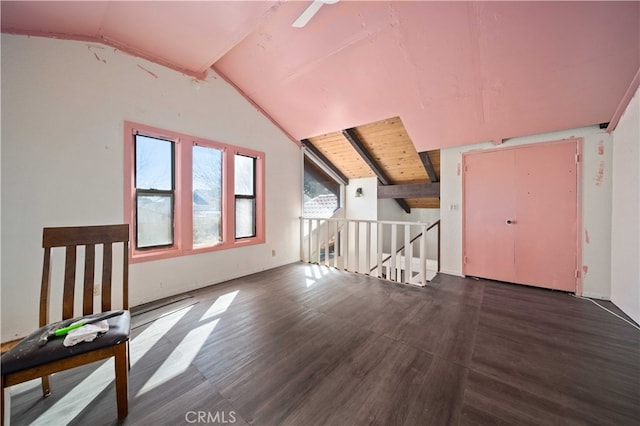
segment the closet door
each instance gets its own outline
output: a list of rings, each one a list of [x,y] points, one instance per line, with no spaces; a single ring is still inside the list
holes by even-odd
[[[572,141],[534,145],[512,150],[515,154],[516,170],[515,178],[516,188],[516,211],[515,236],[516,278],[514,282],[573,292],[576,290],[577,244],[577,168],[576,159],[577,141]]]
[[[564,141],[466,154],[464,158],[463,197],[463,274],[468,275],[567,291],[575,291],[578,246],[577,219],[577,167],[576,160],[577,140]]]
[[[515,173],[515,156],[513,150],[500,150],[475,153],[464,157],[464,196],[463,203],[464,211],[463,230],[465,254],[463,261],[463,274],[511,282],[515,281],[515,265],[514,226],[508,225],[507,221],[515,217],[516,186],[513,177]]]

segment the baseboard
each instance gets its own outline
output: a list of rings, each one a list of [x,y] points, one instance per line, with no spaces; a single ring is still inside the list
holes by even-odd
[[[459,272],[441,269],[439,272],[439,273],[456,276],[459,277],[464,277],[464,275]]]
[[[601,294],[589,292],[583,292],[582,295],[584,297],[601,300],[608,301],[610,301],[610,297]]]
[[[634,322],[639,325],[640,325],[640,315],[638,315],[638,312],[633,310],[631,306],[627,305],[624,301],[613,301],[612,299],[612,303],[619,309],[629,318]]]

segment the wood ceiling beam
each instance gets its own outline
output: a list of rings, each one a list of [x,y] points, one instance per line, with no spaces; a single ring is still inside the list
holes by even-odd
[[[424,151],[419,153],[420,158],[428,175],[431,182],[434,183],[439,182],[439,178],[432,163],[427,151]]]
[[[349,181],[349,178],[343,173],[327,158],[307,139],[303,139],[301,142],[303,146],[313,153],[319,160],[323,162],[325,166],[338,176],[343,182],[342,183],[346,185]]]
[[[365,147],[353,128],[342,130],[344,136],[376,175],[381,184],[384,186],[391,184],[390,180],[381,167],[377,163]],[[410,208],[406,201],[402,198],[394,198],[398,204],[406,213],[410,213]]]
[[[378,198],[382,199],[389,198],[440,198],[440,185],[439,181],[434,183],[427,183],[405,184],[381,186],[378,187]]]

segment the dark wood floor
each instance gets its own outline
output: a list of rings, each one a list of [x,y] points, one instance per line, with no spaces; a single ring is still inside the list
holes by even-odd
[[[361,424],[455,425],[584,424],[639,425],[640,416],[640,332],[591,303],[560,292],[440,275],[425,289],[406,287],[363,276],[305,264],[294,264],[190,293],[193,297],[136,317],[131,344],[130,413],[124,424],[195,424],[200,414],[200,423],[276,425],[333,425]],[[54,376],[52,396],[43,400],[34,384],[12,388],[12,424],[116,424],[115,395],[111,365],[96,364]]]

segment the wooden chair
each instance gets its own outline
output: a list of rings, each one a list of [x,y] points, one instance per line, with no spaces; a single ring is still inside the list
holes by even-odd
[[[28,336],[1,357],[2,412],[4,413],[4,392],[6,387],[41,377],[44,397],[50,394],[49,378],[50,374],[115,356],[115,381],[118,419],[128,415],[128,344],[130,328],[130,316],[128,308],[129,225],[117,225],[73,227],[43,228],[44,257],[40,303],[40,328]],[[64,338],[53,338],[43,345],[39,342],[46,331],[71,324],[79,314],[74,312],[76,277],[76,261],[79,246],[84,246],[84,267],[83,288],[76,297],[82,299],[82,317],[112,310],[112,294],[117,286],[112,285],[113,245],[122,242],[122,304],[123,314],[109,319],[109,330],[91,342],[84,342],[66,348],[62,343]],[[49,308],[54,303],[50,300],[51,284],[52,248],[66,248],[62,294],[62,321],[49,325]],[[96,246],[103,246],[102,253],[101,306],[94,309],[94,289],[96,270]]]

